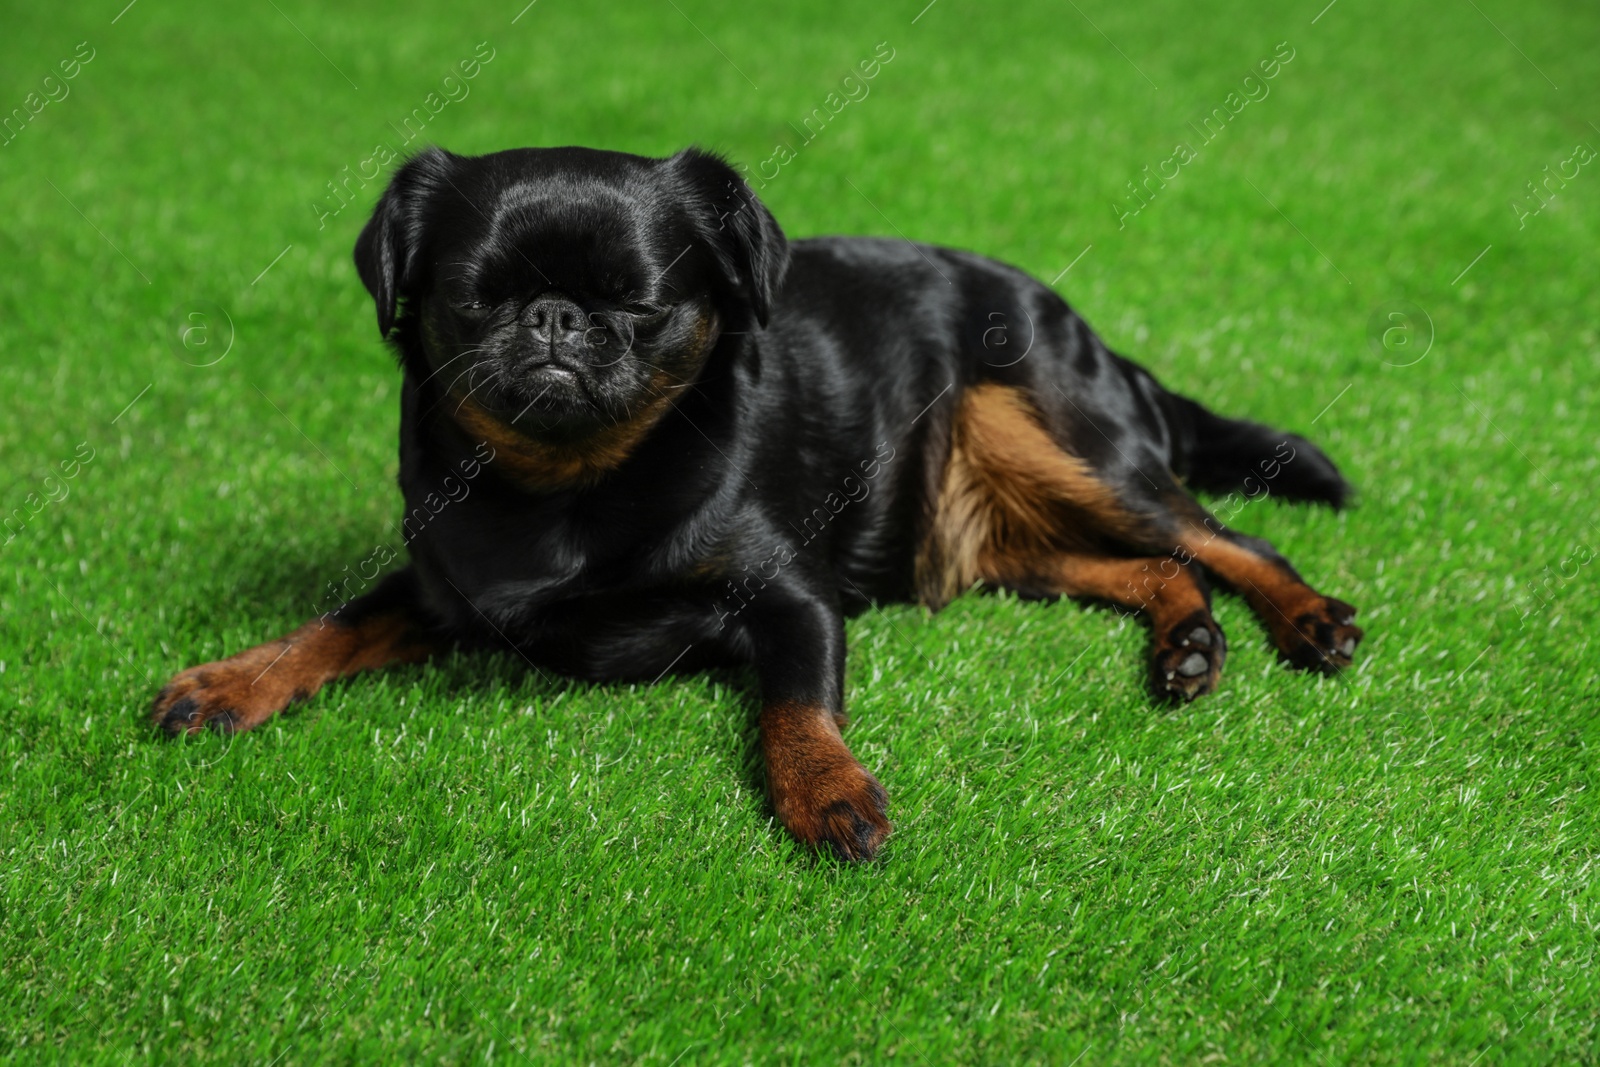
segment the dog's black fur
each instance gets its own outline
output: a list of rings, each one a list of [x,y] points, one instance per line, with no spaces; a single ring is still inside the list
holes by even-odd
[[[1225,530],[1181,486],[1228,492],[1258,485],[1280,498],[1342,504],[1349,489],[1331,462],[1302,438],[1213,414],[1109,350],[1054,291],[1016,269],[977,255],[898,240],[823,237],[791,243],[737,173],[715,156],[692,149],[663,160],[578,148],[512,150],[472,159],[429,149],[400,168],[356,244],[355,260],[404,371],[400,474],[411,563],[370,593],[279,641],[179,675],[158,699],[154,718],[170,731],[249,727],[333,677],[458,643],[515,648],[533,663],[592,679],[653,679],[668,670],[750,662],[760,680],[762,741],[776,813],[800,839],[853,859],[872,856],[888,832],[882,789],[843,745],[844,618],[874,602],[919,599],[935,607],[973,580],[1035,594],[1097,596],[1149,611],[1157,625],[1156,688],[1187,698],[1214,686],[1224,649],[1201,574],[1219,575],[1251,599],[1291,662],[1328,669],[1346,664],[1359,636],[1347,605],[1314,594],[1267,544]],[[274,655],[268,689],[240,683]]]

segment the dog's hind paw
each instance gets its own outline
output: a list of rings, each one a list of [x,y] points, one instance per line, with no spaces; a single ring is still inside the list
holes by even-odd
[[[1287,661],[1295,667],[1332,674],[1351,666],[1355,650],[1364,635],[1361,629],[1352,624],[1357,610],[1347,603],[1328,597],[1321,597],[1320,602],[1293,616],[1291,630],[1285,628],[1279,635],[1279,649]]]
[[[1226,639],[1209,612],[1198,610],[1164,632],[1158,631],[1154,638],[1152,653],[1152,681],[1158,694],[1169,699],[1186,701],[1211,692],[1216,688],[1226,656]]]

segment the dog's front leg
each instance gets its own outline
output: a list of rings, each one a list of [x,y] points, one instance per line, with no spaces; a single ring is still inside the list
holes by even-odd
[[[798,840],[848,860],[871,860],[890,831],[884,788],[854,757],[842,739],[845,638],[841,609],[826,596],[782,593],[775,589],[749,607],[745,625],[752,642],[761,689],[760,737],[770,795],[778,818]]]
[[[442,646],[421,616],[416,574],[409,567],[386,576],[374,590],[308,622],[282,638],[259,645],[219,661],[192,667],[177,674],[156,698],[151,715],[153,723],[170,735],[193,733],[205,728],[231,733],[256,727],[293,701],[307,699],[330,680],[392,663],[422,661]]]

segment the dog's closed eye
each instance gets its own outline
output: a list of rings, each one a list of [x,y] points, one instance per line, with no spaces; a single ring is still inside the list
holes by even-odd
[[[479,329],[484,325],[493,309],[490,305],[482,301],[474,300],[450,301],[450,309],[464,328]]]
[[[646,303],[630,303],[622,305],[621,310],[630,319],[628,326],[635,331],[650,331],[666,325],[671,320],[680,305],[666,305]]]
[[[675,310],[677,305],[663,303],[646,299],[624,299],[619,305],[620,310],[636,318],[649,318],[667,314]]]

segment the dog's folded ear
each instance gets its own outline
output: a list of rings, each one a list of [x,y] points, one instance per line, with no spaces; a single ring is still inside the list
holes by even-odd
[[[408,159],[396,172],[355,244],[354,259],[359,275],[375,301],[380,334],[387,339],[397,319],[399,299],[408,296],[421,279],[417,277],[418,254],[424,240],[429,201],[450,182],[449,176],[459,158],[441,149],[429,147]]]
[[[787,242],[776,220],[736,171],[717,155],[690,147],[665,161],[679,179],[682,192],[704,242],[721,269],[727,288],[725,295],[744,303],[761,326],[766,327],[774,300],[782,284],[789,258]]]

